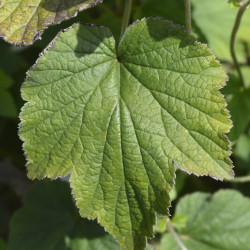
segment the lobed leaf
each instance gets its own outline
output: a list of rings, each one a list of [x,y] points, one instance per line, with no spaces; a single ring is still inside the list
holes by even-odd
[[[44,31],[48,26],[58,24],[63,21],[71,18],[77,15],[78,12],[92,7],[103,1],[101,0],[34,0],[0,0],[0,35],[7,41],[16,45],[28,45],[33,44],[35,40],[39,39]]]
[[[167,215],[170,202],[169,193],[174,183],[174,162],[184,170],[200,175],[209,175],[220,179],[225,178],[230,179],[233,175],[228,142],[225,135],[232,126],[228,112],[225,107],[225,101],[218,90],[224,85],[227,77],[220,64],[208,48],[191,37],[181,28],[161,19],[143,19],[128,28],[116,49],[115,41],[108,28],[77,24],[59,34],[31,70],[22,88],[22,96],[27,101],[21,113],[20,135],[24,141],[24,147],[28,160],[28,175],[31,179],[48,177],[53,178],[71,173],[70,182],[82,216],[92,219],[97,218],[99,222],[112,235],[117,238],[122,248],[131,249],[144,249],[146,237],[152,237],[156,213]]]

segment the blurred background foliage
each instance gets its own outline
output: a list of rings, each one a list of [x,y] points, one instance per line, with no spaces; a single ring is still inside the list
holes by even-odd
[[[40,185],[30,181],[26,178],[25,159],[22,148],[22,143],[18,136],[19,112],[24,103],[20,94],[20,87],[26,76],[26,72],[35,62],[42,51],[56,35],[61,30],[76,22],[92,23],[109,27],[118,41],[120,34],[120,29],[123,12],[124,0],[104,0],[102,4],[81,13],[76,17],[59,25],[51,27],[46,30],[41,40],[28,47],[14,47],[0,39],[0,250],[7,248],[14,249],[63,249],[119,249],[113,241],[105,232],[96,222],[89,222],[80,218],[74,207],[67,182],[56,181],[54,185],[49,180],[43,180]],[[236,176],[247,177],[250,173],[250,25],[250,10],[246,11],[236,40],[236,52],[245,81],[245,88],[241,83],[232,61],[230,53],[230,36],[238,10],[236,5],[229,4],[227,0],[192,0],[192,24],[193,34],[202,42],[207,44],[222,63],[229,76],[227,84],[222,90],[228,103],[234,126],[228,136],[231,142],[232,150],[232,159]],[[237,190],[246,196],[250,198],[250,181],[221,182],[207,177],[197,177],[177,170],[176,177],[176,186],[171,195],[173,199],[169,214],[174,214],[177,202],[184,196],[197,191],[213,193],[221,189],[229,188]],[[185,24],[184,0],[133,0],[131,22],[144,17],[162,17],[182,26]],[[62,229],[54,235],[54,243],[46,242],[38,248],[32,245],[23,245],[22,247],[14,242],[16,236],[20,241],[23,236],[20,231],[27,235],[36,222],[42,228],[34,228],[35,232],[51,230],[56,225]],[[32,205],[32,199],[27,198],[33,195],[45,210],[53,209],[61,214],[64,220],[53,217],[53,212],[46,214],[39,213],[41,217],[33,220],[28,220]],[[158,220],[156,228],[156,238],[151,242],[158,242],[162,234],[166,229],[166,218]],[[186,223],[186,218],[180,217],[171,222],[177,228]],[[50,216],[55,220],[51,225],[43,227],[41,220]],[[68,200],[67,206],[70,212],[66,211],[59,198]],[[27,228],[18,226],[23,215]],[[54,208],[49,204],[50,198],[55,203]],[[105,242],[97,243],[101,236]],[[71,214],[67,219],[63,213]],[[54,191],[50,194],[49,184]],[[46,234],[39,236],[46,238]],[[64,223],[69,224],[67,229]],[[78,237],[78,241],[73,239]],[[64,225],[63,229],[60,225]]]

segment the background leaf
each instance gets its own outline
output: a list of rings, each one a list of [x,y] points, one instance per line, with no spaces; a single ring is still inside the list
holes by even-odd
[[[213,195],[202,193],[196,193],[188,195],[181,199],[176,208],[175,216],[178,215],[186,215],[188,220],[185,228],[180,228],[178,233],[181,240],[187,249],[198,250],[206,250],[219,249],[223,250],[246,249],[250,249],[250,241],[249,237],[250,229],[250,199],[242,196],[239,192],[232,190],[222,190]],[[168,232],[162,239],[160,250],[170,250],[180,249],[173,237]]]
[[[235,149],[235,154],[242,159],[250,162],[250,132],[247,134],[242,134],[239,138],[237,145]]]
[[[248,89],[242,88],[240,81],[236,73],[229,75],[229,81],[226,87],[221,91],[226,95],[226,99],[228,103],[228,108],[230,112],[232,119],[234,125],[229,135],[230,141],[234,142],[238,139],[240,135],[244,133],[250,121],[250,89]]]
[[[9,89],[13,83],[12,79],[7,75],[0,69],[0,116],[9,117],[11,117],[12,118],[17,116],[17,112],[15,103],[11,94],[9,91]]]
[[[238,8],[242,5],[239,4],[245,1],[243,0],[228,0],[229,6],[233,9]]]
[[[193,11],[192,12],[192,17],[203,34],[205,34],[208,45],[214,52],[219,59],[230,61],[232,61],[229,48],[230,42],[231,31],[233,27],[236,17],[238,9],[230,9],[228,6],[227,0],[219,0],[221,1],[213,0],[206,1],[198,0],[192,0]],[[242,19],[241,25],[237,35],[236,45],[237,57],[240,61],[246,61],[244,50],[244,42],[248,44],[250,43],[250,11],[246,11]]]
[[[48,26],[59,23],[64,20],[74,17],[78,12],[94,6],[103,0],[42,0],[44,1],[36,0],[19,0],[15,1],[5,0],[0,0],[0,34],[5,40],[10,42],[16,45],[27,45],[31,44],[36,40],[40,38],[42,33]]]
[[[207,43],[219,59],[226,61],[232,61],[230,53],[230,38],[232,29],[234,24],[238,9],[230,9],[228,5],[228,0],[219,0],[221,1],[213,0],[206,1],[198,0],[191,0],[192,10],[192,33],[202,42]],[[185,15],[184,0],[169,0],[165,1],[157,0],[145,0],[142,4],[137,7],[134,15],[134,19],[152,16],[154,17],[161,16],[185,27]],[[237,56],[241,62],[246,62],[246,48],[250,48],[250,11],[246,11],[243,17],[238,34],[237,35],[236,46]]]
[[[0,249],[2,250],[6,250],[7,248],[6,244],[4,240],[0,238]]]
[[[31,250],[35,249],[40,250],[58,250],[70,249],[73,250],[118,250],[119,248],[112,237],[106,234],[103,229],[94,222],[82,220],[76,210],[72,200],[70,189],[67,183],[60,181],[46,182],[44,181],[37,184],[26,194],[23,207],[16,212],[11,221],[11,230],[9,244],[9,250]]]
[[[164,17],[165,19],[173,21],[176,24],[185,25],[185,12],[184,1],[180,0],[169,0],[165,1],[159,0],[145,0],[147,1],[143,1],[143,3],[136,8],[134,16],[134,20],[139,19],[146,17]]]

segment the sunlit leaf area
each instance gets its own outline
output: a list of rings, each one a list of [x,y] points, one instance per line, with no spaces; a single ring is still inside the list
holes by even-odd
[[[237,250],[250,250],[250,1],[242,0],[55,0],[31,1],[27,0],[0,0],[0,250]]]

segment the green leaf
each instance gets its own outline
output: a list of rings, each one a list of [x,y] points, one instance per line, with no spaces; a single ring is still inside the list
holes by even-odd
[[[13,80],[6,74],[5,73],[5,72],[0,69],[0,86],[1,90],[5,90],[9,88],[13,85]]]
[[[27,45],[31,44],[36,40],[40,38],[43,32],[48,26],[57,24],[63,21],[71,18],[77,15],[78,12],[89,8],[94,6],[103,0],[37,0],[19,0],[15,1],[11,0],[0,0],[0,35],[7,41],[16,45]]]
[[[234,9],[238,9],[240,7],[242,2],[245,2],[242,0],[228,0],[228,5],[229,3],[230,8]]]
[[[185,228],[187,222],[187,218],[188,219],[186,215],[176,214],[178,215],[176,215],[172,218],[171,223],[175,228],[180,229]]]
[[[30,66],[29,65],[25,60],[22,54],[17,52],[23,49],[23,48],[11,46],[4,41],[5,40],[0,39],[0,53],[1,57],[0,64],[0,69],[2,69],[6,74],[11,75],[15,74],[15,80],[17,80],[16,74],[20,72],[22,72],[22,80],[23,78],[23,73],[28,70],[26,69]]]
[[[230,75],[229,76],[229,80],[228,85],[222,90],[223,94],[225,94],[228,105],[228,108],[232,117],[232,120],[234,125],[229,135],[229,139],[233,142],[234,142],[238,139],[241,134],[243,134],[250,121],[250,89],[248,89],[242,88],[239,78],[234,74]]]
[[[145,0],[147,1],[143,1],[143,3],[139,5],[135,11],[134,17],[135,21],[136,19],[140,19],[144,17],[149,17],[151,16],[156,17],[160,16],[172,21],[176,24],[185,25],[185,10],[184,1],[182,0],[169,0],[165,1],[159,0]]]
[[[2,116],[10,118],[14,118],[17,116],[17,112],[15,103],[11,94],[8,89],[10,88],[13,83],[13,80],[1,70],[0,71],[0,116]]]
[[[213,195],[201,193],[196,193],[188,195],[181,199],[176,208],[176,215],[186,215],[188,219],[186,227],[179,230],[179,238],[186,247],[187,249],[198,250],[215,250],[213,249],[228,250],[243,249],[247,250],[250,249],[250,240],[249,236],[250,232],[250,199],[242,196],[239,192],[231,190],[222,190]],[[169,234],[166,234],[162,239],[160,250],[175,250],[180,249],[173,237]]]
[[[162,17],[172,21],[175,24],[185,26],[185,1],[183,0],[169,0],[165,1],[159,0],[143,0],[143,2],[136,7],[138,8],[136,8],[133,16],[134,20],[140,19],[144,17]],[[200,40],[202,40],[202,42],[207,43],[206,37],[205,36],[201,31],[199,27],[197,27],[196,23],[192,18],[192,31],[196,36]]]
[[[10,230],[9,249],[12,250],[64,250],[68,249],[75,250],[94,250],[98,249],[105,250],[118,250],[119,248],[112,237],[106,234],[103,229],[94,222],[81,219],[79,215],[76,213],[70,192],[70,188],[66,183],[59,181],[55,181],[51,182],[42,182],[36,185],[25,195],[24,206],[15,213],[11,220]]]
[[[0,249],[2,250],[6,250],[7,248],[7,246],[5,242],[1,237],[0,239]]]
[[[67,244],[67,249],[74,250],[118,250],[120,249],[116,242],[115,241],[110,235],[105,235],[105,236],[93,238],[83,238],[85,237],[78,238],[66,239]]]
[[[207,1],[195,0],[191,0],[193,8],[192,17],[197,25],[200,29],[203,34],[205,34],[208,44],[220,59],[232,61],[230,53],[230,39],[232,28],[233,28],[237,13],[237,10],[233,10],[228,7],[227,0],[211,0]],[[245,61],[245,54],[243,44],[243,42],[250,42],[250,11],[246,11],[243,17],[237,36],[236,46],[237,56],[240,61]]]
[[[163,216],[158,216],[156,221],[156,225],[154,227],[155,232],[158,232],[163,233],[167,230],[167,226],[166,222],[168,217],[167,216],[161,217]]]
[[[232,127],[225,105],[225,101],[218,90],[224,84],[227,77],[218,61],[206,46],[197,42],[182,29],[164,20],[158,19],[144,19],[127,29],[116,51],[115,40],[107,28],[77,24],[60,34],[31,70],[27,79],[22,88],[22,96],[27,102],[21,114],[20,136],[25,141],[24,147],[28,160],[28,176],[33,179],[71,174],[70,180],[74,195],[77,199],[77,204],[83,217],[98,218],[99,223],[118,240],[122,248],[131,249],[142,249],[145,245],[145,238],[153,235],[153,226],[155,222],[155,212],[167,216],[169,203],[169,194],[174,182],[174,162],[187,171],[200,175],[208,175],[218,178],[232,178],[233,175],[227,138],[223,135]]]
[[[250,89],[250,66],[242,66],[241,69],[243,76],[246,87],[246,88]],[[250,48],[250,43],[249,45],[249,50]],[[250,57],[250,54],[249,55]]]
[[[243,160],[247,162],[248,160],[250,163],[250,130],[248,134],[242,134],[239,138],[235,148],[235,155]],[[249,166],[247,166],[247,170],[249,170]]]

